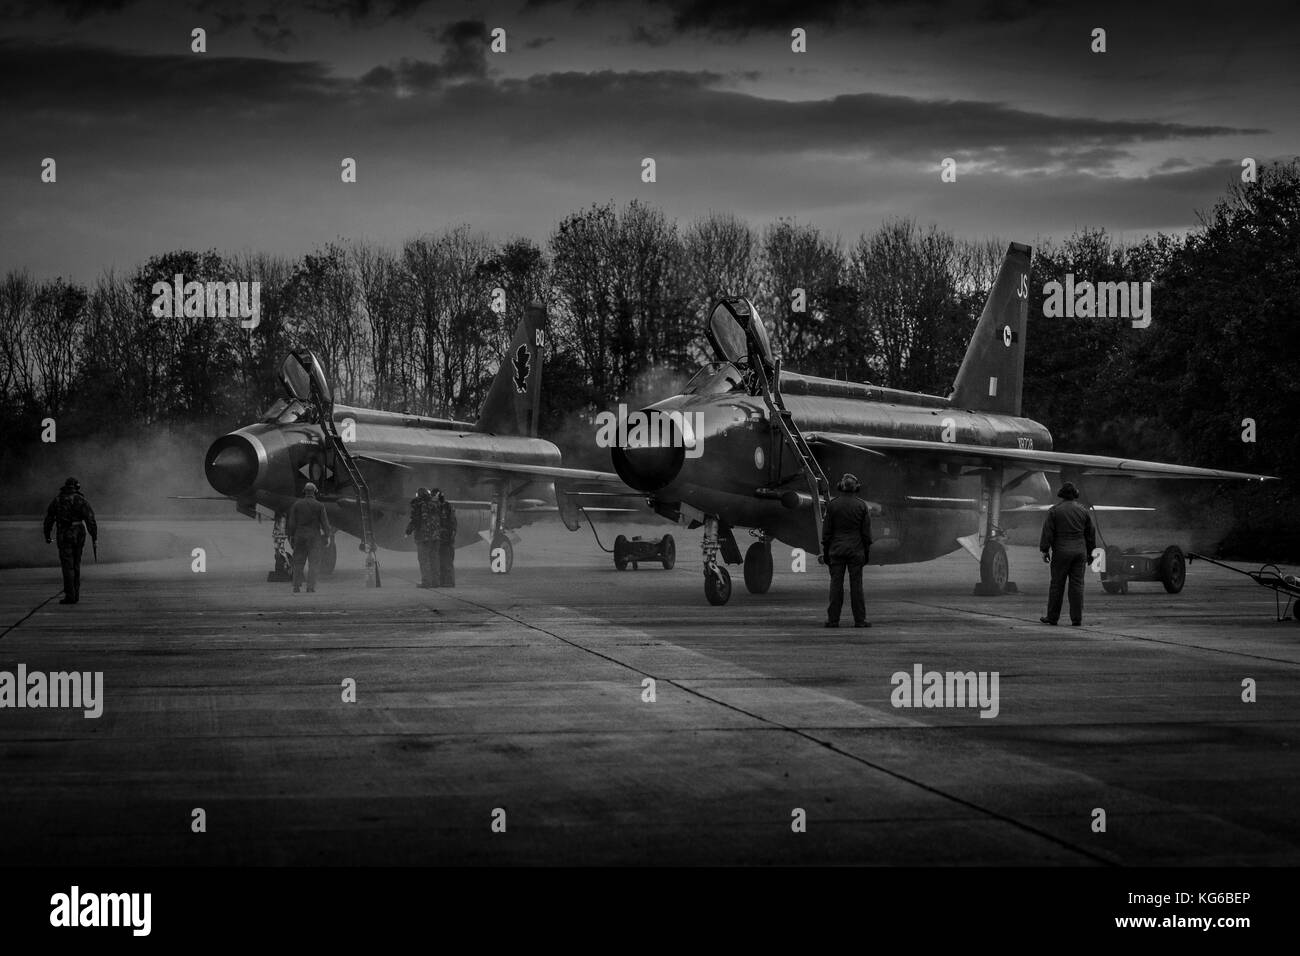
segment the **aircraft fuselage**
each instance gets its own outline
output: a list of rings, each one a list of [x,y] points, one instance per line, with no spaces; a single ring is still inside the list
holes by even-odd
[[[809,500],[792,509],[770,492],[801,491],[805,488],[796,458],[772,420],[763,398],[736,391],[723,394],[678,395],[648,407],[661,412],[703,413],[702,448],[695,458],[661,449],[615,450],[615,466],[624,480],[663,503],[682,502],[699,511],[718,516],[734,527],[759,529],[772,538],[816,554],[819,550]],[[861,497],[879,505],[872,519],[871,564],[923,562],[957,550],[956,537],[975,532],[981,486],[980,471],[951,464],[909,464],[859,449],[831,445],[819,447],[817,457],[832,485],[843,472],[854,472],[862,482]],[[1053,443],[1047,428],[1031,419],[950,408],[942,398],[850,383],[842,383],[785,373],[781,378],[785,405],[804,434],[815,432],[917,439],[994,447],[1050,449]],[[1030,472],[1020,486],[1027,498],[1047,491],[1042,473]],[[1010,469],[1003,479],[1012,482],[1018,473]]]
[[[450,501],[470,503],[457,506],[457,548],[482,540],[478,532],[491,530],[491,513],[486,503],[500,487],[509,492],[511,502],[518,497],[554,498],[551,480],[526,476],[485,478],[466,468],[432,464],[391,465],[382,458],[411,455],[556,466],[562,454],[553,443],[537,438],[494,435],[447,426],[459,424],[339,405],[334,410],[335,424],[348,439],[347,447],[360,464],[370,488],[376,544],[391,550],[413,550],[414,544],[403,535],[409,518],[407,503],[419,486],[440,488]],[[355,493],[319,425],[308,422],[259,422],[239,429],[217,440],[207,454],[207,478],[217,491],[235,497],[246,512],[256,503],[278,514],[286,512],[308,481],[316,483],[332,524],[348,534],[361,537],[360,515]]]

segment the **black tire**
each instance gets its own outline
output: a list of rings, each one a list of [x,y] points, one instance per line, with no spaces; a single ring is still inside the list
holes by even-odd
[[[663,537],[660,544],[662,556],[662,562],[664,570],[671,570],[675,565],[675,542],[672,535],[668,534]]]
[[[998,591],[1004,591],[1009,578],[1009,561],[1004,547],[998,541],[988,541],[984,546],[980,563],[981,583],[986,586],[995,586]]]
[[[328,542],[321,552],[321,575],[326,576],[333,575],[336,569],[338,552],[335,538],[331,537]]]
[[[620,571],[625,571],[629,563],[628,553],[629,549],[629,543],[626,536],[619,534],[614,541],[613,558],[616,569]]]
[[[1186,564],[1182,551],[1176,546],[1170,546],[1162,553],[1159,569],[1160,579],[1167,593],[1178,593],[1183,589],[1185,582]]]
[[[1127,592],[1124,581],[1118,580],[1103,580],[1102,585],[1105,592],[1109,594],[1121,594]]]
[[[706,598],[710,605],[718,606],[726,604],[731,596],[732,588],[729,572],[724,566],[718,565],[711,569],[706,568],[704,578],[704,587]]]
[[[491,568],[492,557],[499,547],[504,552],[505,562],[505,571],[502,573],[510,573],[513,566],[513,549],[511,541],[504,535],[500,535],[494,539],[490,549],[489,556],[489,567]]]
[[[773,576],[773,560],[770,546],[764,542],[756,542],[747,549],[743,564],[745,586],[749,592],[755,594],[766,594],[770,589]]]
[[[1294,600],[1293,609],[1293,616],[1296,621],[1300,624],[1300,599]]]

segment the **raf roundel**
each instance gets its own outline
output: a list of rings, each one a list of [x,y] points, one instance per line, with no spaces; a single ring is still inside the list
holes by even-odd
[[[756,446],[754,450],[753,458],[756,469],[760,470],[764,467],[765,461],[765,455],[762,446]]]
[[[1011,345],[1013,340],[1012,331],[1009,325],[1005,325],[1002,331],[1002,339],[1004,346],[1009,348]]]

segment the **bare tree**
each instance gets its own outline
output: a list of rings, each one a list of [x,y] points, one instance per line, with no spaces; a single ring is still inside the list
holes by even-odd
[[[772,327],[774,346],[791,366],[802,371],[852,374],[857,364],[848,353],[836,354],[838,334],[851,316],[843,283],[844,259],[838,243],[825,236],[817,227],[783,219],[768,227],[763,236],[761,299]]]

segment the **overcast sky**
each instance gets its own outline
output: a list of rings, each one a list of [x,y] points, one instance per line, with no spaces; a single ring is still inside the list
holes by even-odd
[[[0,0],[0,273],[12,268],[89,280],[107,268],[129,269],[150,255],[179,248],[300,254],[342,235],[391,243],[465,222],[499,240],[522,234],[543,243],[563,215],[596,202],[645,198],[684,223],[710,209],[734,212],[760,226],[782,215],[817,224],[848,241],[890,216],[909,215],[965,236],[1033,240],[1096,225],[1125,237],[1188,228],[1239,175],[1242,156],[1264,161],[1299,155],[1300,7],[1283,0],[1206,4],[987,2],[821,2],[817,0],[638,0],[634,2],[317,0],[302,4],[200,0]],[[342,158],[357,159],[358,183],[340,182]],[[939,181],[944,156],[958,160],[957,183]],[[507,53],[489,53],[489,32],[505,29]],[[207,53],[190,52],[193,28],[207,29]],[[807,31],[807,53],[791,52],[791,29]],[[57,183],[39,179],[44,157],[57,160]],[[640,181],[644,157],[657,160],[657,183]],[[1106,29],[1107,53],[1089,51],[1095,27]]]

